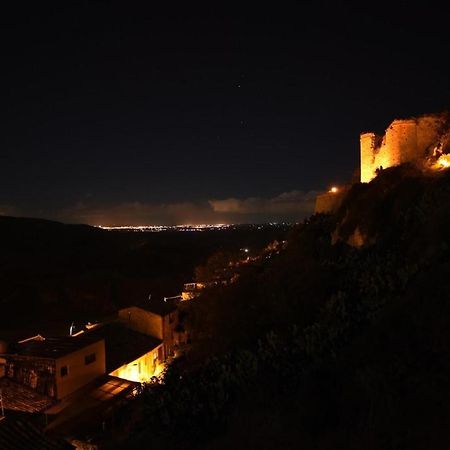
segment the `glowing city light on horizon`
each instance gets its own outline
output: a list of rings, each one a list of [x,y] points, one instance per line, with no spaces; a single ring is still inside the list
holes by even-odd
[[[259,230],[261,230],[266,227],[280,227],[292,226],[298,222],[268,222],[266,223],[254,223],[232,224],[225,224],[221,223],[217,224],[193,224],[171,225],[92,225],[103,230],[110,231],[141,232],[194,232],[217,231],[232,230],[241,227],[250,227]]]
[[[233,224],[186,224],[184,225],[142,225],[136,226],[132,225],[124,226],[113,226],[99,225],[96,227],[106,230],[116,230],[147,231],[156,232],[173,230],[176,231],[201,231],[213,229],[220,229],[220,230],[228,228],[234,226]]]

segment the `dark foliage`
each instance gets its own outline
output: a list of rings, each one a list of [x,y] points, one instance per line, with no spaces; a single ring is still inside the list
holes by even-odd
[[[426,177],[409,166],[383,172],[372,184],[355,186],[336,216],[315,216],[292,232],[287,250],[255,268],[233,286],[210,291],[191,304],[190,325],[194,340],[193,353],[169,368],[163,384],[148,387],[124,417],[124,423],[131,424],[136,436],[126,445],[157,445],[161,448],[201,448],[422,449],[448,448],[450,441],[449,423],[450,371],[450,276],[450,175],[444,174]],[[356,250],[344,242],[358,226],[366,238],[366,245]]]

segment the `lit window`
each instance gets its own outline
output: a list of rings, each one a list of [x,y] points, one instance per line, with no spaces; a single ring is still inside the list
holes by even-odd
[[[88,365],[96,361],[96,355],[95,353],[91,353],[91,354],[85,356],[85,365]]]
[[[68,375],[68,366],[62,366],[60,369],[60,373],[61,377],[64,377]]]

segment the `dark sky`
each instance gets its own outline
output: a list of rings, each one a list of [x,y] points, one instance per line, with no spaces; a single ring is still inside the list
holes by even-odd
[[[16,2],[16,10],[3,10],[1,16],[2,57],[1,84],[2,127],[0,149],[0,213],[51,218],[72,222],[123,224],[296,220],[310,212],[315,192],[349,179],[359,162],[359,133],[364,130],[383,131],[392,119],[450,108],[450,78],[447,66],[450,56],[450,37],[447,14],[437,6],[403,1],[389,4],[361,2],[359,8],[346,2],[299,2],[296,9],[283,9],[280,1],[269,7],[237,7],[221,9],[212,1],[208,7],[179,6],[172,2],[166,10],[154,8],[153,2],[62,1],[50,9]]]

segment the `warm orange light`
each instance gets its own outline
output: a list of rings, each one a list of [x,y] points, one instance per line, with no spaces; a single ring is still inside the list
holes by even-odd
[[[442,154],[433,165],[432,167],[437,170],[440,170],[445,169],[450,167],[450,154]]]
[[[158,377],[163,372],[165,365],[158,360],[158,354],[157,350],[154,350],[129,363],[124,365],[109,374],[113,376],[131,381],[140,382],[149,382],[152,377]]]
[[[338,188],[335,186],[334,186],[328,191],[331,193],[336,193],[338,192]]]
[[[450,155],[444,154],[446,155],[442,155],[438,160],[438,164],[439,164],[444,168],[450,167]]]

